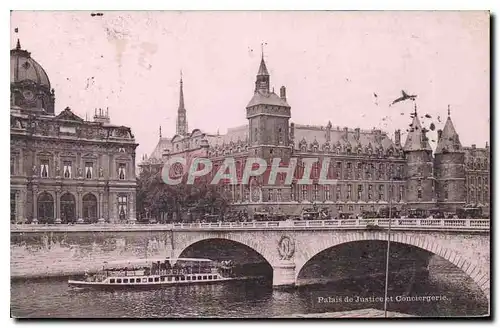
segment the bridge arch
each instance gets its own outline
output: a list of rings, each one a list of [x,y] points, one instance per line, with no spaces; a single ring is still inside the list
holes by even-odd
[[[465,257],[448,247],[443,247],[439,242],[433,238],[416,236],[409,234],[394,232],[391,237],[391,241],[416,247],[427,251],[433,254],[438,255],[445,259],[460,269],[476,283],[483,292],[488,300],[490,300],[490,287],[489,268],[482,267],[478,262]],[[296,266],[295,277],[296,282],[301,270],[311,259],[320,253],[330,248],[343,244],[351,242],[375,240],[378,241],[387,241],[387,233],[378,231],[360,231],[350,233],[340,234],[332,238],[321,238],[312,243],[305,241],[297,249],[295,262]]]
[[[260,244],[253,239],[252,238],[248,238],[239,234],[234,234],[230,233],[226,234],[218,234],[218,235],[199,233],[196,237],[187,239],[180,243],[175,246],[173,254],[174,257],[178,257],[186,250],[191,246],[201,242],[212,240],[225,240],[240,244],[249,248],[262,257],[269,265],[273,266],[275,260],[271,252],[264,245]]]

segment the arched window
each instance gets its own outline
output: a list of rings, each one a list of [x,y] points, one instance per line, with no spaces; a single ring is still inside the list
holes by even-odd
[[[76,222],[76,204],[75,197],[70,193],[66,193],[61,196],[60,201],[60,212],[61,222],[64,223],[72,223]]]
[[[120,221],[125,221],[127,218],[127,196],[122,194],[118,196],[118,216]]]
[[[51,194],[47,192],[44,192],[38,196],[38,200],[37,202],[38,206],[37,211],[38,217],[38,221],[41,223],[53,223],[54,219],[54,200]]]
[[[96,196],[90,193],[87,194],[82,197],[83,213],[83,218],[86,222],[93,223],[97,222],[97,200]]]

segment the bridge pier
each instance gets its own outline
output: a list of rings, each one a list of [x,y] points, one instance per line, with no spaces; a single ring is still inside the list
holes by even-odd
[[[296,276],[295,272],[296,266],[294,262],[289,260],[283,261],[283,260],[272,265],[273,269],[273,288],[278,288],[295,287],[295,276]]]

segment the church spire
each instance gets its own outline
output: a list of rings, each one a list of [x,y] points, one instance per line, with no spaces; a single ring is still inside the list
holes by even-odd
[[[180,72],[180,91],[179,106],[179,110],[184,110],[184,101],[183,86],[183,82],[182,69]]]
[[[179,104],[177,118],[176,134],[181,135],[186,135],[188,130],[187,123],[186,111],[184,102],[183,85],[183,80],[182,71],[181,69],[180,76],[180,83]]]
[[[19,50],[21,49],[20,41],[19,37],[17,40],[16,49]]]

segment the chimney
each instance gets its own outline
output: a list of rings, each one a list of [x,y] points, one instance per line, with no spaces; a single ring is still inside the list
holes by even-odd
[[[442,132],[443,132],[441,129],[437,131],[438,138],[438,142],[441,138],[442,136]]]
[[[349,128],[345,127],[343,129],[344,134],[343,132],[343,138],[347,139],[348,137],[348,129]]]
[[[485,147],[487,149],[489,149],[489,145],[487,141]]]
[[[401,144],[401,130],[399,129],[395,131],[395,142],[396,146],[400,146]]]
[[[355,139],[358,140],[360,139],[360,128],[355,128]]]
[[[280,91],[280,97],[281,99],[286,100],[286,90],[285,86],[281,86]]]
[[[472,144],[472,149],[476,149],[476,144]]]

